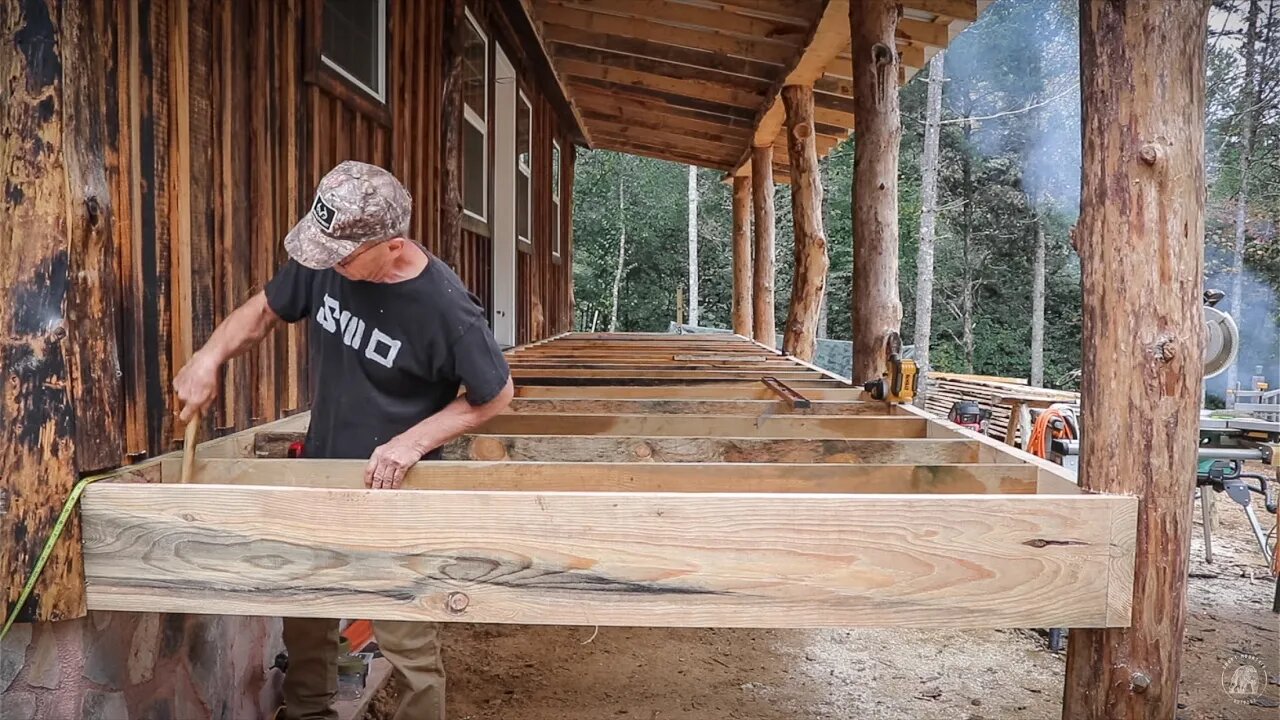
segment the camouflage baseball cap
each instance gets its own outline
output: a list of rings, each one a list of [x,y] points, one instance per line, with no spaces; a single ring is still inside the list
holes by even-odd
[[[297,262],[314,269],[323,269],[331,267],[364,245],[383,241],[407,234],[412,212],[412,198],[401,183],[388,171],[375,165],[349,160],[339,164],[326,174],[319,184],[310,210],[290,231],[284,241],[286,250]]]

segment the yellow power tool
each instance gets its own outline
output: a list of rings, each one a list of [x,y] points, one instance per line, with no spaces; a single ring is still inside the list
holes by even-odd
[[[895,403],[910,403],[916,394],[918,375],[915,360],[902,357],[902,347],[899,333],[891,331],[886,340],[885,355],[886,371],[881,378],[865,382],[864,388],[873,400]]]

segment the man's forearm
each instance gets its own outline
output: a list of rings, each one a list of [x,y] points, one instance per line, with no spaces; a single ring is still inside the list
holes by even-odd
[[[489,402],[478,406],[472,406],[464,396],[457,397],[451,403],[438,413],[427,418],[408,430],[406,434],[420,451],[424,454],[446,444],[454,439],[474,430],[504,410],[508,406],[513,393],[509,380],[508,385],[499,395]]]
[[[199,352],[218,365],[238,356],[251,348],[266,336],[278,319],[268,306],[264,293],[259,292],[230,314],[215,330],[209,339]]]

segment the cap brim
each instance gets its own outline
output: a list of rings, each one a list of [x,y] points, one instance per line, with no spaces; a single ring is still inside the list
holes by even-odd
[[[285,249],[294,260],[309,268],[318,270],[332,267],[359,247],[360,242],[336,239],[324,234],[322,229],[308,212],[287,234],[284,241]]]

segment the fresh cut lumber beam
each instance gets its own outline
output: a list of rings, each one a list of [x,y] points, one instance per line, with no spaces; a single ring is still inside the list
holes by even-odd
[[[1081,487],[1087,491],[1135,495],[1141,501],[1132,586],[1120,588],[1134,603],[1133,625],[1125,630],[1071,631],[1064,687],[1063,717],[1072,720],[1131,720],[1176,716],[1185,626],[1190,544],[1202,384],[1205,166],[1205,48],[1209,3],[1198,0],[1132,0],[1121,5],[1105,0],[1083,0],[1080,4],[1080,53],[1083,137],[1081,211],[1075,238],[1081,261],[1083,311]]]
[[[980,454],[980,443],[965,439],[841,439],[664,437],[561,435],[478,435],[459,438],[443,446],[444,460],[468,460],[522,462],[628,462],[837,463],[909,464],[929,465],[975,463],[1003,464],[1009,462],[988,460]],[[254,456],[260,458],[284,458],[289,444],[304,439],[303,432],[272,432],[259,434],[254,447]],[[229,457],[225,453],[205,457]]]
[[[892,416],[899,413],[883,403],[830,400],[811,401],[810,408],[793,410],[786,402],[778,400],[699,400],[558,398],[526,398],[518,397],[513,399],[507,411],[511,413],[548,414],[553,413],[576,414],[641,414],[740,415],[752,417],[766,415],[801,415]]]
[[[777,394],[759,381],[748,383],[730,383],[718,385],[682,385],[658,384],[647,386],[548,386],[516,385],[515,398],[558,398],[684,400],[758,400],[777,401]],[[862,388],[828,385],[820,387],[806,387],[803,394],[809,400],[858,401],[862,394]],[[877,403],[883,407],[892,407],[884,403]],[[892,414],[900,414],[895,410]]]
[[[552,414],[545,415],[506,413],[496,416],[475,430],[473,434],[520,435],[614,435],[664,437],[791,437],[818,439],[829,438],[922,438],[926,435],[927,420],[913,417],[813,416],[795,416],[781,415],[752,417],[740,416],[636,414],[632,415]]]
[[[88,607],[93,610],[369,618],[429,621],[667,627],[1104,627],[1128,623],[1129,595],[1113,591],[1132,571],[1132,532],[1136,499],[1116,496],[981,496],[848,495],[777,493],[619,493],[313,489],[246,486],[100,483],[89,487],[82,502]],[[353,533],[334,532],[333,518],[354,515],[370,520]]]
[[[1030,494],[1037,493],[1037,469],[1019,464],[952,464],[924,465],[740,463],[532,462],[527,463],[435,461],[418,463],[405,474],[404,489],[439,490],[485,490],[601,492],[712,492]],[[364,489],[363,475],[366,463],[360,460],[297,459],[200,459],[196,482],[221,485],[249,485]],[[163,460],[163,481],[176,481],[180,472],[177,461]]]
[[[549,373],[536,376],[529,376],[513,373],[515,385],[590,386],[665,386],[673,384],[691,386],[713,384],[723,384],[747,387],[754,385],[763,375],[722,374],[706,373],[700,376],[691,377],[689,372],[653,377],[653,373],[643,376],[632,373],[617,376],[599,375],[577,375],[571,376],[555,373]],[[796,379],[780,373],[767,373],[784,381],[793,388],[849,388],[848,384],[836,380],[819,377]]]

